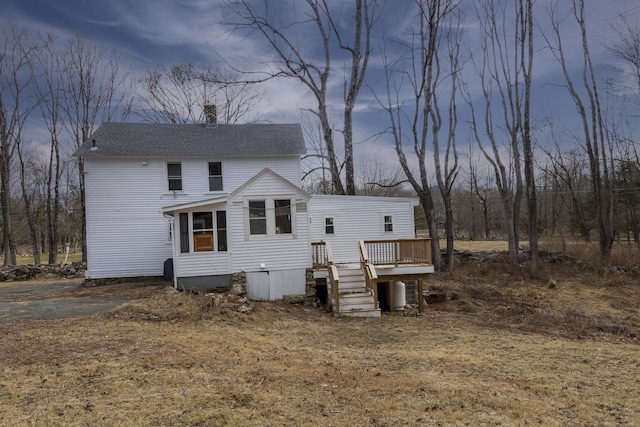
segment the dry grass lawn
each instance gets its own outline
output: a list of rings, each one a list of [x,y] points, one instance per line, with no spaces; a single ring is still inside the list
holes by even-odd
[[[465,264],[454,273],[435,274],[430,289],[446,296],[447,300],[430,306],[423,316],[414,312],[386,314],[380,319],[335,318],[321,309],[278,303],[252,303],[253,311],[247,314],[212,310],[203,295],[178,294],[153,286],[145,297],[114,313],[81,319],[27,322],[0,326],[0,425],[247,426],[283,425],[366,426],[461,425],[637,425],[640,415],[640,368],[639,321],[640,284],[636,273],[601,274],[578,263],[543,263],[541,279],[529,279],[523,271],[513,271],[499,260]]]

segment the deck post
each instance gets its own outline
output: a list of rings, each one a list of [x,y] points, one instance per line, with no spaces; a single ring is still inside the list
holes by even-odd
[[[394,250],[394,261],[395,267],[398,267],[399,259],[399,255],[400,251],[399,248],[400,242],[396,241],[394,245],[393,244]]]

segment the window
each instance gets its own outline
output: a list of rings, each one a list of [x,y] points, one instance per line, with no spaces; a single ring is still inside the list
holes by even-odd
[[[244,205],[245,239],[248,240],[255,236],[259,238],[266,236],[282,238],[296,238],[296,210],[295,199],[294,197],[276,199],[272,198],[257,200],[244,199]]]
[[[390,215],[385,215],[384,218],[384,231],[387,232],[393,232],[393,217]]]
[[[179,235],[180,253],[212,252],[216,250],[214,235],[217,237],[217,251],[227,251],[227,236],[226,211],[204,211],[202,212],[180,213],[178,221],[179,229]],[[216,221],[214,226],[214,216]]]
[[[287,199],[281,200],[274,200],[275,216],[276,234],[292,234],[291,211],[291,200]]]
[[[222,167],[221,162],[208,162],[209,189],[209,191],[223,191],[222,172]]]
[[[167,162],[168,187],[170,191],[182,191],[182,183],[181,162]]]
[[[179,225],[180,247],[180,253],[190,253],[189,232],[189,222],[187,213],[179,213]]]
[[[335,230],[334,225],[334,218],[332,217],[326,217],[325,220],[325,234],[334,234]]]
[[[258,201],[249,201],[249,227],[251,235],[262,235],[267,234],[266,207],[265,199]]]
[[[226,217],[226,211],[217,211],[216,214],[217,238],[218,240],[218,251],[227,251],[227,240]]]
[[[200,252],[213,251],[214,249],[213,242],[213,219],[212,212],[195,212],[192,214],[193,218],[193,252]]]

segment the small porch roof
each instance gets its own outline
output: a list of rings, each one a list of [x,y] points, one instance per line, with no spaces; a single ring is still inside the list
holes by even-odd
[[[166,206],[161,208],[161,213],[168,215],[173,215],[177,211],[181,211],[206,206],[223,204],[228,201],[228,196],[220,196],[222,197],[211,198],[174,205]]]

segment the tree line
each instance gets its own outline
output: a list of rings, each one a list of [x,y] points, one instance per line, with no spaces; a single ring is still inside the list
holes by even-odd
[[[237,65],[220,58],[214,66],[160,64],[142,74],[128,67],[118,54],[79,36],[64,38],[9,26],[3,27],[0,54],[0,193],[4,264],[14,264],[19,245],[30,244],[35,263],[45,250],[53,264],[62,244],[85,245],[83,164],[70,156],[103,121],[125,120],[133,116],[138,120],[168,123],[201,122],[203,104],[217,104],[221,120],[229,124],[263,119],[261,83],[273,79],[292,79],[311,93],[311,106],[303,106],[304,131],[309,150],[305,160],[304,183],[309,191],[340,194],[416,195],[430,236],[444,235],[448,261],[453,259],[453,238],[507,237],[511,262],[516,265],[523,234],[529,242],[531,275],[537,274],[537,237],[544,233],[577,233],[587,241],[595,230],[603,261],[608,263],[614,239],[626,236],[640,246],[640,159],[633,131],[640,105],[640,30],[634,15],[622,16],[615,28],[617,36],[607,47],[631,79],[623,91],[620,83],[598,73],[592,58],[593,31],[588,25],[584,0],[537,5],[531,0],[413,0],[408,2],[401,29],[384,26],[387,3],[374,0],[354,0],[337,5],[326,0],[282,1],[230,1],[221,23],[232,31],[251,35],[269,57],[253,64]],[[552,58],[560,79],[556,96],[575,106],[572,128],[553,117],[536,117],[541,108],[534,79],[538,57]],[[354,128],[359,106],[377,110],[384,124],[381,131],[366,138],[392,146],[396,159],[391,162],[373,154],[357,158],[354,153],[356,142]],[[39,143],[22,140],[26,127],[39,123]],[[435,265],[444,268],[438,239],[432,239]],[[580,41],[567,52],[568,40]]]
[[[547,185],[540,199],[540,182],[551,182],[577,225],[582,224],[584,239],[596,228],[602,261],[609,264],[612,244],[624,227],[635,239],[636,209],[634,191],[639,164],[633,124],[638,112],[640,31],[634,13],[621,17],[614,27],[619,38],[607,47],[637,84],[622,89],[609,79],[597,74],[591,52],[593,41],[584,0],[538,4],[531,0],[415,0],[408,2],[400,29],[381,25],[391,5],[375,0],[354,0],[337,6],[326,0],[298,1],[293,13],[282,15],[289,2],[243,1],[231,3],[226,23],[236,31],[258,34],[272,55],[263,79],[286,77],[299,81],[314,94],[315,104],[309,111],[318,124],[319,132],[310,132],[312,144],[307,173],[315,178],[313,190],[343,194],[357,194],[352,117],[365,81],[379,109],[387,115],[385,130],[379,136],[394,146],[402,178],[379,188],[397,188],[402,181],[419,198],[429,235],[436,236],[443,227],[448,260],[453,260],[453,242],[460,212],[454,209],[455,196],[462,192],[460,146],[473,146],[481,162],[469,161],[467,171],[472,214],[480,210],[488,230],[488,197],[499,201],[501,229],[509,242],[509,262],[517,265],[520,235],[527,235],[531,254],[530,273],[537,275],[538,235],[547,215],[541,218],[541,202],[547,205]],[[533,82],[536,60],[543,54],[553,58],[558,76],[556,99],[566,98],[575,107],[577,128],[554,129],[566,126],[552,118],[535,118],[533,112],[541,108]],[[434,265],[441,268],[439,241],[433,238]],[[488,172],[492,189],[480,189],[479,174]],[[331,110],[341,109],[342,123],[332,121]],[[343,99],[331,94],[331,87],[338,87]],[[371,70],[370,60],[375,59],[378,69]],[[566,43],[577,40],[568,53]],[[308,49],[311,41],[318,49]]]
[[[159,64],[139,76],[116,51],[92,42],[80,35],[62,37],[52,32],[44,33],[8,24],[0,30],[0,215],[2,227],[2,252],[4,265],[16,265],[18,250],[28,244],[35,264],[40,264],[42,253],[48,253],[48,263],[57,263],[59,253],[68,245],[72,251],[81,251],[86,262],[86,233],[84,171],[83,160],[71,157],[103,121],[124,121],[135,115],[137,120],[162,123],[202,122],[204,118],[203,104],[217,104],[219,119],[226,124],[253,120],[261,115],[257,105],[262,92],[257,88],[237,84],[225,85],[218,82],[232,79],[216,69],[185,64],[169,65]]]

